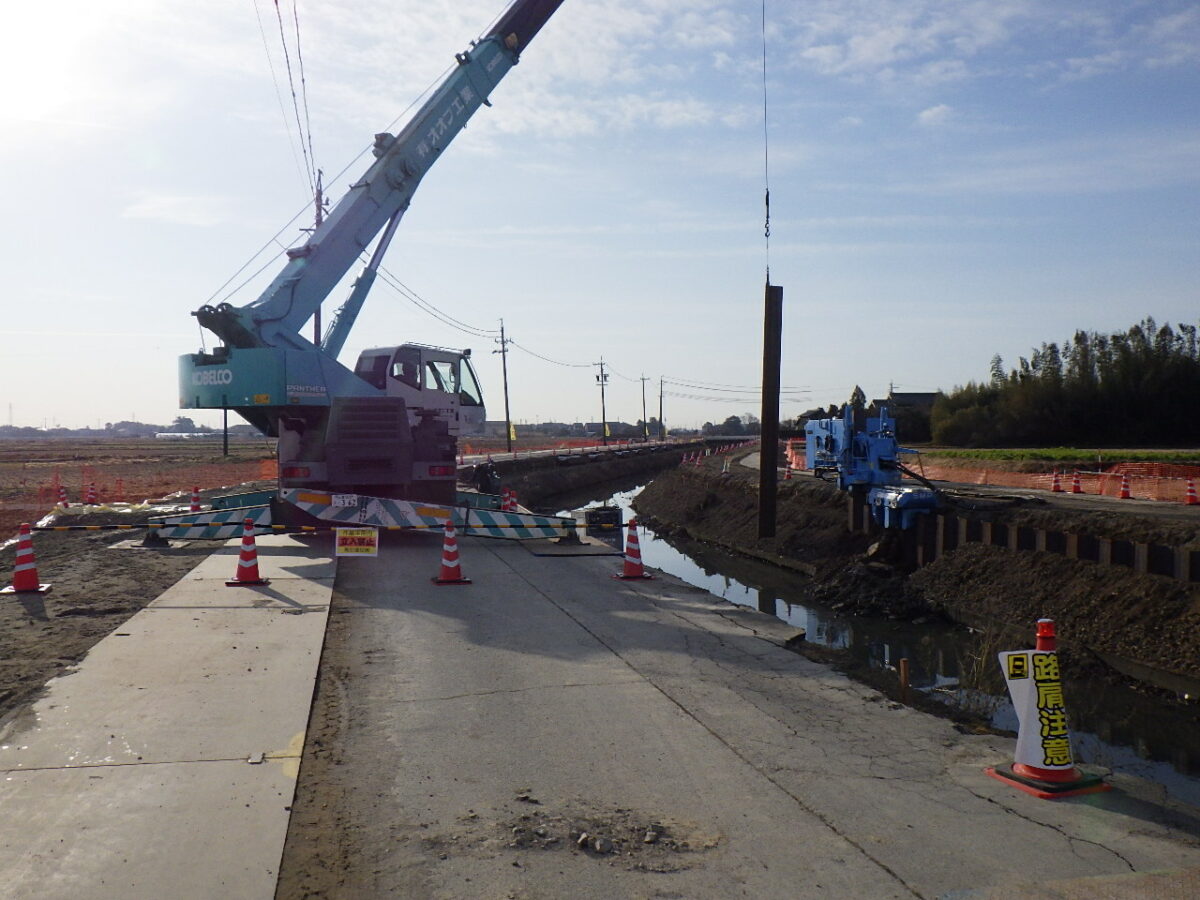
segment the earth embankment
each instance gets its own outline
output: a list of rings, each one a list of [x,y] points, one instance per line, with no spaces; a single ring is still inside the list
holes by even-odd
[[[757,538],[757,472],[744,471],[721,475],[717,467],[678,468],[659,475],[634,501],[638,512],[661,534],[676,534],[802,571],[812,577],[799,580],[801,597],[847,612],[913,618],[935,613],[971,627],[991,631],[1011,647],[1030,643],[1035,619],[1049,617],[1057,621],[1061,647],[1077,664],[1103,664],[1185,693],[1200,686],[1200,593],[1196,585],[1042,552],[1021,552],[969,543],[912,572],[889,562],[877,539],[848,530],[847,496],[828,483],[804,476],[778,484],[777,537]],[[1153,540],[1185,548],[1200,546],[1198,526],[1106,511],[1091,513],[1010,506],[969,513],[997,523],[1058,529],[1122,540]]]

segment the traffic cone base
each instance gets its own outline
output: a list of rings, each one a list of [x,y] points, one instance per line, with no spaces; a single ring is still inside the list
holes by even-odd
[[[52,585],[48,584],[39,584],[35,587],[23,588],[19,589],[14,586],[10,585],[0,589],[0,594],[42,594],[46,593],[50,590]]]
[[[1064,780],[1046,780],[1029,773],[1033,771],[1030,767],[1017,764],[1004,764],[984,769],[986,774],[1041,799],[1053,799],[1108,791],[1112,788],[1098,776],[1084,773],[1076,768],[1068,770],[1042,770],[1055,775],[1066,775]]]

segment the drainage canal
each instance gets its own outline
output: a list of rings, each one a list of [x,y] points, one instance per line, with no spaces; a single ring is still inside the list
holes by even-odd
[[[844,653],[850,671],[866,669],[874,682],[896,677],[900,659],[908,659],[910,688],[940,703],[989,723],[994,728],[1016,732],[1017,719],[1000,680],[996,652],[1016,647],[998,646],[985,635],[932,617],[909,622],[842,614],[805,600],[806,577],[696,542],[660,537],[647,528],[639,527],[641,557],[646,565],[668,573],[723,600],[771,614],[805,632],[806,641]],[[1194,697],[1162,698],[1113,680],[1095,676],[1064,684],[1077,760],[1111,768],[1161,783],[1177,798],[1200,805],[1200,700]],[[634,515],[630,505],[644,485],[597,488],[588,499],[573,495],[568,499],[577,510],[609,505],[621,507],[625,522]]]

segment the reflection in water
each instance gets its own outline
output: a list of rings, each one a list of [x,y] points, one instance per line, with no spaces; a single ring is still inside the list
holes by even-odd
[[[847,651],[874,668],[894,670],[901,658],[909,659],[910,685],[949,705],[989,720],[994,727],[1016,731],[1016,715],[1005,691],[995,659],[996,650],[1017,648],[998,647],[986,635],[936,621],[922,624],[839,614],[801,599],[808,580],[804,576],[723,552],[707,545],[661,537],[639,525],[641,555],[645,563],[728,601],[770,614],[806,632],[806,640],[828,647]],[[1200,774],[1200,706],[1162,703],[1126,686],[1089,680],[1065,684],[1076,756],[1080,761],[1120,768],[1164,784],[1175,795],[1200,804],[1200,780],[1184,776]],[[642,485],[589,502],[587,506],[615,505],[622,508],[626,522],[632,514],[631,503]]]

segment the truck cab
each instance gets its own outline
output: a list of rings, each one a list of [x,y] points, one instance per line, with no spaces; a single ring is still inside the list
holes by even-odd
[[[357,376],[389,396],[404,398],[414,427],[418,410],[434,411],[438,420],[445,422],[451,436],[483,434],[485,411],[479,383],[470,362],[470,350],[456,350],[406,342],[399,346],[366,349],[360,354],[354,370]]]

